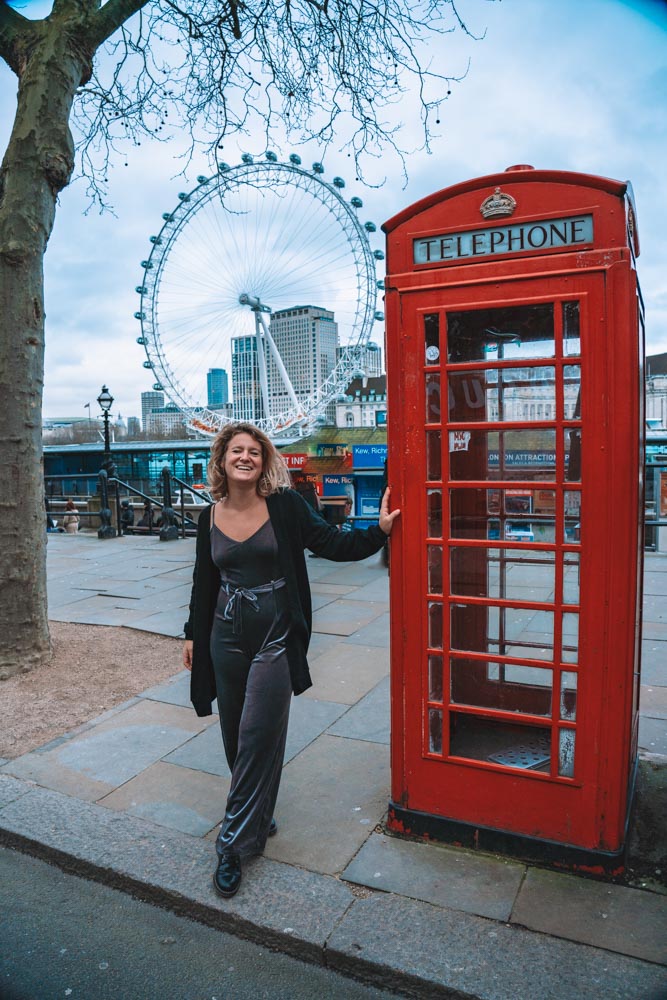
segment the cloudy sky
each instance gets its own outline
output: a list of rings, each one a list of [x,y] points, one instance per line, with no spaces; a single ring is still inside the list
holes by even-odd
[[[442,106],[440,132],[430,154],[416,153],[408,161],[409,183],[404,188],[399,164],[388,154],[381,161],[386,184],[374,190],[355,185],[348,158],[330,148],[325,157],[326,176],[343,175],[350,195],[359,194],[364,199],[364,216],[380,224],[420,197],[465,179],[499,171],[514,163],[599,174],[634,183],[641,247],[639,273],[647,309],[647,353],[667,351],[667,201],[664,178],[667,155],[667,5],[658,0],[464,0],[471,27],[479,34],[486,28],[485,40],[474,43],[460,35],[446,37],[434,56],[454,75],[470,64],[468,74]],[[174,207],[179,192],[194,187],[196,175],[211,172],[205,157],[194,161],[185,178],[179,177],[178,142],[169,145],[143,144],[113,166],[109,193],[115,214],[88,212],[85,186],[79,182],[63,192],[46,258],[47,347],[44,410],[45,416],[85,415],[105,382],[117,400],[113,410],[125,417],[140,414],[140,392],[151,388],[154,377],[141,366],[146,354],[135,342],[141,330],[133,315],[139,304],[134,288],[141,281],[140,261],[150,252],[149,236],[159,230],[162,213]],[[15,80],[4,64],[0,64],[0,143],[4,149],[13,115]],[[244,151],[263,156],[263,140],[226,141],[224,158],[234,164]],[[307,164],[322,157],[320,149],[286,147],[275,149],[282,160],[296,150]],[[41,16],[44,3],[14,4],[29,16]],[[408,123],[412,118],[407,100],[400,109]],[[380,341],[383,329],[378,325],[374,337]]]

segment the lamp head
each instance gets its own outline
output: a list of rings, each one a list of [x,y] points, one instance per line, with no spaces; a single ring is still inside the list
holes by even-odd
[[[114,400],[109,391],[107,386],[103,385],[100,395],[97,397],[97,401],[100,407],[103,411],[108,412],[113,404]]]

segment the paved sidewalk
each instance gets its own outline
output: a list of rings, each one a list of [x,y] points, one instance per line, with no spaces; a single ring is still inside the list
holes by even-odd
[[[667,996],[667,894],[594,881],[488,855],[387,837],[380,826],[389,798],[388,582],[378,556],[354,565],[308,559],[315,608],[311,663],[314,687],[293,702],[283,777],[276,815],[280,833],[268,843],[265,855],[246,865],[241,890],[233,900],[221,901],[213,891],[214,841],[229,783],[217,718],[198,719],[189,705],[186,671],[57,740],[0,767],[0,840],[213,925],[410,995],[509,1000],[615,998],[658,1000]],[[173,636],[180,636],[189,598],[194,542],[131,538],[102,542],[92,535],[50,535],[48,553],[50,617],[55,620],[122,626]],[[650,555],[646,563],[643,685],[640,743],[646,753],[667,755],[667,557]]]

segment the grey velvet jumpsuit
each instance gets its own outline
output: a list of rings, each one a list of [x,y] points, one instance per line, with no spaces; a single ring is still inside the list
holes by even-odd
[[[210,651],[215,674],[219,715],[226,757],[231,773],[231,784],[224,818],[216,844],[218,854],[231,849],[243,857],[261,853],[265,845],[281,778],[292,690],[285,644],[289,626],[287,589],[281,576],[276,540],[271,523],[268,519],[252,536],[241,542],[228,538],[213,522],[211,526],[211,550],[213,561],[220,571],[221,581],[210,640]]]

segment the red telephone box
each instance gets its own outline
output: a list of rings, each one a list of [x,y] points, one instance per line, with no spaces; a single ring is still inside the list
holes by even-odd
[[[390,829],[588,869],[612,871],[620,869],[636,765],[641,611],[643,426],[643,321],[635,265],[638,248],[631,185],[604,178],[518,166],[499,174],[467,181],[423,199],[387,222],[386,347],[390,414],[389,476],[402,516],[392,539],[392,799],[388,816]]]

